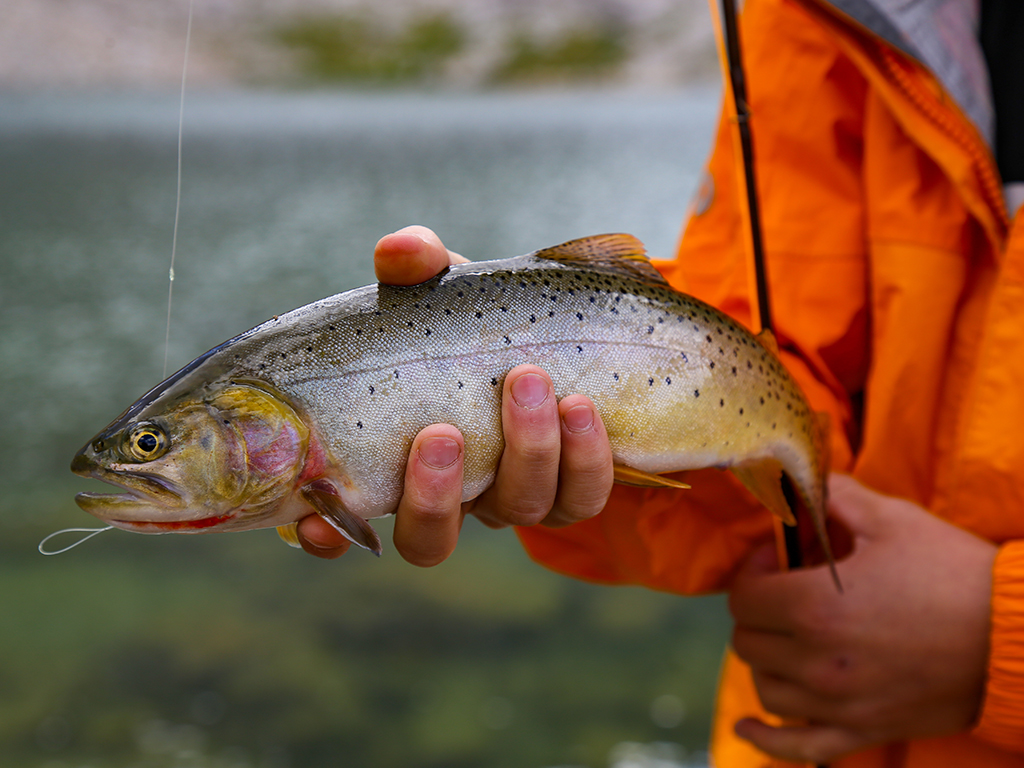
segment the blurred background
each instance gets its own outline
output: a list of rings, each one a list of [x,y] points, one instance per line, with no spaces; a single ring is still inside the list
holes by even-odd
[[[528,561],[510,531],[493,532],[468,520],[457,553],[433,570],[410,567],[388,546],[380,560],[359,551],[325,563],[283,546],[273,531],[229,535],[146,537],[111,531],[66,554],[46,559],[35,550],[40,538],[60,528],[93,524],[72,498],[90,486],[66,469],[76,449],[161,378],[175,197],[179,94],[188,5],[185,0],[4,0],[0,13],[0,588],[0,763],[8,768],[689,768],[703,767],[718,662],[729,632],[721,597],[683,599],[635,588],[603,588],[559,577]],[[705,0],[195,0],[184,118],[181,213],[169,354],[172,371],[214,345],[275,314],[372,280],[372,246],[381,235],[412,222],[432,226],[452,249],[476,260],[511,256],[587,234],[625,230],[643,239],[654,257],[670,257],[710,144],[720,97],[711,25]]]

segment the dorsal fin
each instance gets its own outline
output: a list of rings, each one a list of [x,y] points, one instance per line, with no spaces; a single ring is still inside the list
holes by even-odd
[[[630,234],[614,233],[585,237],[540,250],[531,255],[536,258],[621,276],[644,283],[665,287],[668,283],[649,261],[643,242]]]

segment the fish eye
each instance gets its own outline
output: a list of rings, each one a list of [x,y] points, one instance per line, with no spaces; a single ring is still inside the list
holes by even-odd
[[[128,451],[133,458],[142,461],[152,461],[165,453],[168,447],[168,440],[165,432],[155,424],[142,424],[135,427],[128,436],[127,445]]]

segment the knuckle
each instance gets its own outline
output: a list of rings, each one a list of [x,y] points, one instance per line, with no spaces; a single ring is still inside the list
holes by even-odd
[[[851,692],[851,686],[854,675],[853,664],[849,657],[843,654],[830,654],[825,658],[808,666],[804,676],[804,684],[810,692],[821,697],[831,699],[837,699],[845,697]]]
[[[532,526],[542,521],[551,511],[553,504],[551,497],[533,497],[525,495],[516,495],[515,497],[503,499],[496,505],[496,514],[499,519],[507,521],[509,525],[524,526]]]

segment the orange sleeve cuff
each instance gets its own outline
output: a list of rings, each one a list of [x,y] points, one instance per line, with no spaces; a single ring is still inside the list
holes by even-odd
[[[1024,753],[1024,541],[1015,541],[1003,545],[997,556],[993,572],[992,619],[990,655],[986,691],[980,718],[973,735],[1011,752]]]

